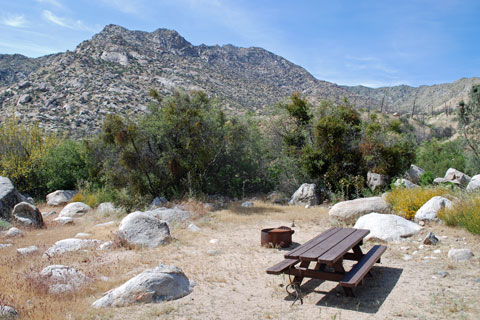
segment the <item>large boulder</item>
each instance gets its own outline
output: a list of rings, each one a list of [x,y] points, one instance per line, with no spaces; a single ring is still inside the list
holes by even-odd
[[[77,191],[71,190],[58,190],[51,193],[46,196],[47,204],[51,206],[57,206],[72,201],[73,197],[76,195]]]
[[[47,257],[46,258],[60,255],[66,252],[77,251],[79,250],[93,248],[98,246],[101,244],[101,240],[83,239],[69,238],[55,242],[55,244],[45,251],[43,257]]]
[[[413,183],[409,180],[401,178],[399,179],[398,179],[394,182],[394,186],[397,187],[403,187],[408,189],[417,188],[420,186],[418,185]]]
[[[316,192],[316,185],[314,184],[310,184],[304,183],[298,188],[292,196],[289,202],[290,205],[316,205],[320,203],[319,198]]]
[[[480,174],[473,176],[470,181],[466,189],[466,190],[470,192],[475,191],[480,191]]]
[[[38,208],[31,204],[27,202],[19,202],[14,208],[12,214],[16,223],[23,225],[37,227],[43,227],[44,223],[42,215]]]
[[[405,178],[406,178],[417,185],[420,181],[421,176],[426,172],[421,168],[417,166],[412,164],[409,169],[405,174]]]
[[[446,173],[444,177],[445,178],[438,178],[434,179],[434,183],[452,183],[464,188],[468,186],[469,182],[471,181],[471,177],[453,168],[449,168]]]
[[[147,215],[149,215],[161,220],[168,222],[169,224],[174,223],[183,222],[189,220],[192,216],[193,214],[189,211],[183,210],[177,207],[172,208],[168,208],[162,207],[163,208],[159,208],[152,210],[143,212]]]
[[[378,239],[385,241],[396,241],[416,234],[423,228],[415,223],[393,214],[380,214],[374,212],[363,216],[358,219],[353,228],[366,229],[370,230],[370,233],[365,237],[365,241],[371,238]]]
[[[415,217],[415,221],[424,220],[438,220],[437,215],[440,210],[446,208],[451,208],[453,204],[449,199],[439,196],[435,196],[429,200],[416,212]]]
[[[8,221],[10,220],[11,216],[11,212],[15,205],[25,200],[23,196],[17,191],[9,179],[5,177],[0,177],[0,217]]]
[[[171,240],[169,227],[166,221],[159,219],[155,215],[144,212],[137,211],[129,214],[121,221],[117,234],[121,239],[132,245],[144,247],[156,247],[160,245],[166,244]]]
[[[100,204],[99,204],[96,210],[98,213],[106,215],[113,214],[117,214],[123,211],[115,206],[113,203],[109,202],[105,202]]]
[[[380,174],[371,172],[369,171],[367,174],[367,184],[372,191],[381,190],[389,183],[389,177],[385,175]]]
[[[155,197],[151,204],[150,204],[148,209],[151,210],[155,209],[156,208],[164,207],[168,202],[168,200],[164,197]]]
[[[42,280],[42,282],[48,286],[48,292],[51,294],[59,294],[67,292],[71,292],[75,291],[79,289],[91,280],[91,279],[79,271],[74,268],[62,265],[51,265],[46,267],[40,272],[40,276]]]
[[[70,203],[63,208],[59,214],[59,218],[66,217],[74,218],[83,216],[86,213],[92,210],[91,207],[81,202],[72,202],[74,203]]]
[[[145,271],[129,280],[121,286],[107,292],[104,296],[93,303],[92,306],[97,308],[102,307],[121,307],[141,303],[154,303],[178,299],[187,295],[192,291],[193,283],[190,282],[181,269],[175,266],[170,266],[161,264],[153,269]]]
[[[372,212],[384,213],[385,214],[391,213],[391,209],[385,200],[380,197],[370,197],[368,198],[360,198],[358,199],[340,202],[334,205],[329,211],[330,222],[333,224],[344,223],[349,224],[353,224],[359,217]]]

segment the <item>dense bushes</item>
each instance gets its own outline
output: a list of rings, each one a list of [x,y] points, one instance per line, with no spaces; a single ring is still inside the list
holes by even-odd
[[[283,138],[286,153],[301,169],[303,175],[330,193],[340,193],[348,199],[359,195],[365,187],[365,177],[368,170],[393,177],[404,172],[414,160],[414,146],[412,137],[407,134],[403,124],[399,120],[389,121],[384,119],[380,120],[374,113],[369,121],[362,121],[357,111],[345,101],[343,105],[337,106],[330,102],[325,102],[317,106],[311,106],[297,94],[291,96],[290,103],[280,104],[281,108],[286,111],[286,117],[280,120],[279,127],[285,128],[280,134]]]
[[[455,141],[441,142],[433,138],[432,140],[423,142],[418,148],[416,152],[416,164],[426,171],[431,173],[435,177],[443,177],[448,169],[453,167],[460,171],[465,172],[466,166],[463,147],[459,142]]]
[[[0,175],[8,177],[20,192],[28,194],[32,196],[44,196],[47,189],[43,172],[43,167],[45,158],[48,154],[58,143],[58,138],[51,134],[45,132],[36,124],[29,125],[19,124],[16,118],[8,118],[0,126]]]
[[[408,219],[413,219],[417,211],[430,199],[435,196],[442,196],[448,193],[447,189],[437,188],[415,188],[411,189],[407,188],[396,188],[387,194],[385,201],[391,205],[392,209],[400,215]]]
[[[473,233],[480,234],[480,196],[473,194],[465,197],[460,201],[456,201],[452,207],[448,209],[439,212],[439,218],[446,222],[447,225],[456,226],[461,226]]]

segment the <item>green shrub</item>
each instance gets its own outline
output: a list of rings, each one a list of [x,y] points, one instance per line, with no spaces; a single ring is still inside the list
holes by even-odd
[[[444,209],[439,212],[438,217],[442,220],[448,225],[453,226],[460,226],[475,234],[480,234],[480,195],[474,195],[463,199],[459,201],[454,202],[454,205],[449,209]]]
[[[78,182],[88,179],[88,173],[85,158],[85,151],[80,142],[78,142],[71,140],[65,140],[49,152],[44,159],[44,168],[43,172],[46,183],[46,186],[49,192],[62,189],[71,190],[76,188]]]
[[[427,186],[432,184],[434,179],[434,178],[433,174],[429,171],[426,171],[425,173],[420,176],[419,183],[420,186]]]
[[[421,144],[417,149],[415,163],[420,167],[426,171],[429,171],[435,177],[443,177],[448,169],[453,167],[460,171],[465,172],[466,166],[465,158],[462,145],[457,141],[443,142],[443,143],[433,138],[431,141],[427,141]]]
[[[11,226],[11,224],[7,221],[0,218],[0,230],[5,230],[10,228]]]

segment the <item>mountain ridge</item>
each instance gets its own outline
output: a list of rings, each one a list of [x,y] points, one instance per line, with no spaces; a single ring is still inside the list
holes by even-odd
[[[9,55],[0,55],[0,116],[14,114],[21,121],[37,121],[49,130],[67,131],[79,136],[100,130],[104,114],[117,113],[136,116],[144,113],[150,100],[149,92],[153,87],[163,95],[168,95],[176,88],[187,90],[202,90],[217,100],[225,111],[237,113],[252,111],[260,114],[266,112],[266,108],[284,99],[294,92],[299,92],[313,102],[328,99],[341,103],[345,97],[358,108],[379,109],[390,112],[411,112],[414,98],[417,105],[417,112],[427,113],[438,109],[447,102],[453,107],[460,99],[464,99],[471,83],[480,82],[479,78],[460,79],[453,84],[421,87],[398,86],[375,89],[361,86],[347,87],[317,79],[306,70],[280,56],[259,47],[241,48],[230,44],[219,46],[193,45],[174,30],[159,28],[152,32],[130,30],[117,25],[108,25],[89,40],[82,41],[75,50],[37,58]]]

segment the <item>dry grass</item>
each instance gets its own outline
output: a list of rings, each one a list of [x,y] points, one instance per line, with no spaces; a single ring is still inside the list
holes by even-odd
[[[475,283],[469,287],[464,284],[480,276],[480,260],[459,266],[444,260],[423,260],[421,255],[434,256],[433,250],[440,248],[445,256],[450,246],[459,247],[458,237],[468,243],[474,252],[478,251],[480,239],[463,230],[442,226],[434,226],[436,235],[447,235],[446,239],[440,237],[441,245],[434,248],[425,248],[421,253],[413,254],[418,248],[419,242],[429,230],[425,230],[415,239],[410,239],[405,243],[391,243],[383,261],[386,266],[404,269],[401,280],[377,314],[365,313],[343,308],[342,304],[331,307],[317,305],[319,297],[335,289],[336,283],[327,282],[306,296],[304,304],[290,307],[291,301],[286,299],[285,287],[289,277],[266,275],[264,269],[281,260],[285,250],[264,248],[260,246],[260,229],[295,223],[294,242],[303,243],[315,235],[329,228],[327,209],[320,207],[308,208],[270,205],[257,200],[252,208],[244,208],[234,203],[229,209],[212,212],[205,211],[202,204],[192,201],[182,204],[197,213],[194,223],[201,228],[199,232],[191,232],[182,225],[174,225],[171,231],[174,238],[170,244],[158,248],[144,249],[119,247],[105,251],[92,250],[75,252],[48,259],[42,258],[42,252],[58,240],[72,237],[79,232],[91,233],[94,239],[111,240],[118,225],[99,227],[92,226],[117,218],[92,213],[70,226],[55,225],[52,221],[54,217],[47,217],[47,229],[27,231],[25,237],[13,240],[13,247],[1,249],[0,266],[0,303],[14,306],[20,313],[22,319],[199,319],[227,319],[231,318],[246,319],[293,319],[316,315],[320,318],[369,319],[394,319],[396,314],[406,316],[404,309],[419,319],[424,312],[426,318],[447,319],[463,313],[473,319],[480,313],[479,307],[471,302],[469,297],[474,297]],[[92,309],[91,304],[105,292],[120,285],[137,274],[160,263],[175,265],[181,268],[189,278],[194,280],[197,284],[192,293],[184,298],[160,304],[149,304],[116,309]],[[56,296],[47,293],[44,282],[39,281],[38,274],[44,267],[53,264],[63,264],[76,268],[94,280],[90,285],[73,294]],[[452,275],[442,280],[449,291],[441,292],[430,275],[446,270]],[[40,247],[40,252],[29,256],[17,256],[16,249],[34,244]],[[426,313],[421,309],[432,301],[437,302],[437,307]],[[412,255],[412,260],[406,261],[402,259],[404,254]],[[8,240],[0,238],[1,244]],[[405,251],[401,246],[409,246]],[[219,240],[212,243],[211,239]]]

